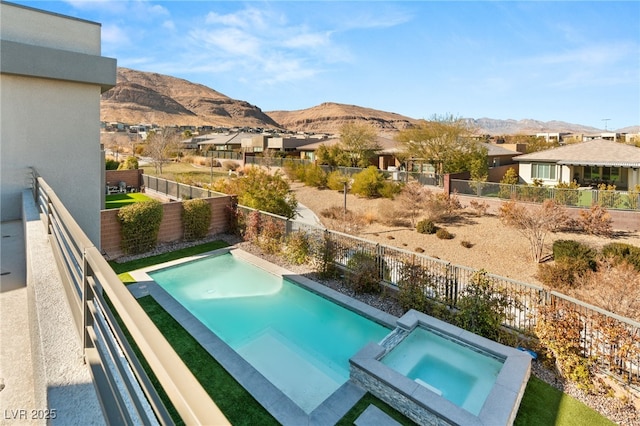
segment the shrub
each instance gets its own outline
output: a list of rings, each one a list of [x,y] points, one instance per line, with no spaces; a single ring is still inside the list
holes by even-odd
[[[257,243],[258,239],[261,229],[261,215],[259,211],[252,211],[246,215],[245,227],[244,240],[250,242]]]
[[[518,174],[514,168],[509,168],[503,177],[500,181],[500,188],[498,194],[499,198],[508,199],[512,198],[512,190],[519,182],[519,178]]]
[[[632,265],[637,271],[640,271],[640,247],[624,243],[609,243],[602,248],[602,255],[606,257],[612,257],[617,263],[625,261]]]
[[[330,235],[327,233],[323,233],[322,237],[312,240],[311,246],[313,267],[321,278],[329,278],[334,276],[337,270],[334,262],[336,255],[336,247],[334,242],[330,240]]]
[[[317,165],[313,164],[309,164],[304,166],[304,176],[303,181],[305,185],[313,187],[322,188],[326,187],[327,181],[327,175],[321,167]]]
[[[582,261],[589,265],[589,268],[595,270],[596,262],[595,263],[596,252],[587,245],[573,240],[558,240],[553,243],[552,249],[554,258],[557,262],[564,259],[574,259]]]
[[[212,216],[210,204],[205,199],[194,199],[192,200],[187,200],[182,203],[183,208],[182,213],[182,221],[184,232],[184,240],[196,240],[205,237],[208,233]]]
[[[353,182],[351,192],[358,195],[369,198],[380,197],[380,191],[383,185],[384,180],[385,180],[383,175],[375,166],[371,166],[353,176]]]
[[[120,162],[117,161],[112,159],[106,159],[105,162],[105,170],[116,170],[119,168]]]
[[[438,228],[434,223],[432,220],[424,219],[423,219],[416,224],[416,229],[418,233],[425,234],[433,234],[437,232]]]
[[[346,175],[341,173],[341,172],[337,170],[328,174],[327,179],[327,184],[326,182],[327,187],[333,190],[338,191],[344,191],[344,182],[347,182],[350,178]]]
[[[388,199],[392,199],[398,194],[402,191],[402,185],[394,182],[388,181],[384,181],[381,188],[379,190],[379,194],[383,197]]]
[[[400,278],[398,282],[398,290],[397,299],[401,306],[405,311],[413,309],[423,312],[427,311],[429,304],[428,292],[430,292],[432,286],[428,275],[428,271],[419,265],[404,263],[401,268],[400,274]]]
[[[612,225],[612,220],[606,208],[599,205],[593,204],[589,210],[581,210],[578,222],[579,227],[585,232],[589,234],[594,235],[609,237],[613,234]]]
[[[156,246],[160,225],[163,215],[163,208],[161,202],[154,200],[131,204],[120,209],[117,216],[121,226],[122,239],[121,248],[125,254],[136,254],[143,253],[150,250]]]
[[[306,263],[309,259],[311,246],[308,235],[300,230],[287,235],[284,253],[286,259],[293,264],[300,265]]]
[[[240,166],[240,164],[234,161],[227,161],[223,163],[222,166],[225,171],[229,171],[229,170],[233,171],[237,170]]]
[[[443,228],[437,229],[436,236],[440,239],[453,239],[454,237],[454,235],[449,232],[445,229]]]
[[[291,193],[289,184],[284,178],[282,173],[278,172],[271,174],[264,169],[256,167],[248,167],[244,177],[228,179],[219,179],[215,181],[212,187],[214,191],[237,195],[239,204],[256,209],[291,218],[296,215],[297,202],[295,195]]]
[[[553,289],[564,290],[576,287],[578,282],[578,278],[584,276],[587,271],[591,270],[589,263],[583,259],[569,258],[563,258],[552,264],[538,264],[537,278],[545,285]]]
[[[425,208],[430,219],[436,221],[455,218],[456,213],[463,208],[456,193],[453,194],[441,193],[429,194],[429,198],[425,203]]]
[[[398,209],[395,203],[388,199],[382,199],[377,202],[377,209],[378,213],[377,216],[380,222],[386,225],[395,226],[406,226],[410,224],[411,218],[409,217],[411,213],[402,209]]]
[[[284,236],[284,224],[281,222],[271,218],[266,218],[261,224],[259,236],[257,240],[257,245],[268,254],[276,254],[280,252],[282,248],[282,244]]]
[[[459,310],[456,316],[456,321],[459,326],[476,334],[495,340],[499,337],[501,325],[509,318],[509,311],[518,304],[510,298],[506,289],[495,286],[484,270],[481,270],[474,273],[459,300],[457,306]]]
[[[582,356],[581,342],[582,338],[583,323],[578,312],[570,307],[549,305],[538,307],[539,315],[535,327],[535,331],[541,343],[551,351],[555,359],[558,370],[563,377],[576,381],[579,387],[583,389],[588,389],[592,386],[590,364],[588,360]]]
[[[603,207],[614,208],[620,204],[622,200],[622,196],[620,192],[616,190],[616,185],[599,184],[598,187],[597,204],[603,206]]]
[[[299,172],[302,166],[299,162],[289,160],[285,160],[283,164],[283,169],[285,174],[289,180],[293,181],[298,180]]]
[[[475,214],[478,216],[484,216],[487,212],[489,208],[489,204],[483,201],[484,202],[479,202],[475,200],[471,200],[469,206],[470,204],[470,208],[474,210]]]
[[[378,269],[376,257],[370,254],[363,252],[355,252],[349,259],[346,266],[350,271],[348,274],[349,283],[356,294],[366,293],[379,293],[382,287],[380,282],[381,278]]]
[[[580,185],[577,182],[573,181],[569,183],[561,182],[555,186],[556,190],[554,192],[554,199],[560,204],[564,205],[575,206],[579,204],[580,197],[581,193],[579,190]]]

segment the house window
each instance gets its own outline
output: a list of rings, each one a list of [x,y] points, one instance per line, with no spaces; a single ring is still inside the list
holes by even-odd
[[[599,180],[600,178],[600,168],[596,166],[585,166],[584,169],[584,178],[586,179],[595,180]]]
[[[531,168],[531,177],[535,179],[554,180],[556,179],[556,168],[555,164],[541,163],[532,163]]]
[[[620,168],[618,167],[603,167],[602,172],[603,170],[603,174],[602,177],[604,181],[611,182],[615,182],[620,180]]]

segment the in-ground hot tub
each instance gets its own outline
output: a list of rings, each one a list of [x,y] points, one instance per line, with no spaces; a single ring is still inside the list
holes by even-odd
[[[419,424],[486,425],[508,425],[513,423],[530,374],[531,357],[526,353],[494,342],[416,311],[411,310],[398,320],[396,329],[379,344],[370,344],[350,359],[351,379]]]

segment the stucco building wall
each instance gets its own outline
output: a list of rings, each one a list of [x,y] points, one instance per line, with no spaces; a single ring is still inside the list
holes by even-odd
[[[6,3],[0,4],[0,221],[20,219],[21,191],[29,185],[29,167],[33,166],[47,181],[88,236],[97,247],[100,243],[100,210],[103,206],[104,178],[103,156],[100,145],[100,94],[116,84],[116,60],[101,56],[101,28],[99,24]]]

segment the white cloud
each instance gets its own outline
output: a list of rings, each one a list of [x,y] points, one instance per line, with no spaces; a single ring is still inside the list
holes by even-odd
[[[131,42],[128,36],[128,32],[119,26],[115,25],[104,25],[102,28],[102,40],[105,44],[109,44],[118,46],[127,45]]]
[[[162,23],[162,27],[167,30],[174,31],[176,28],[175,22],[171,20],[167,20]]]

